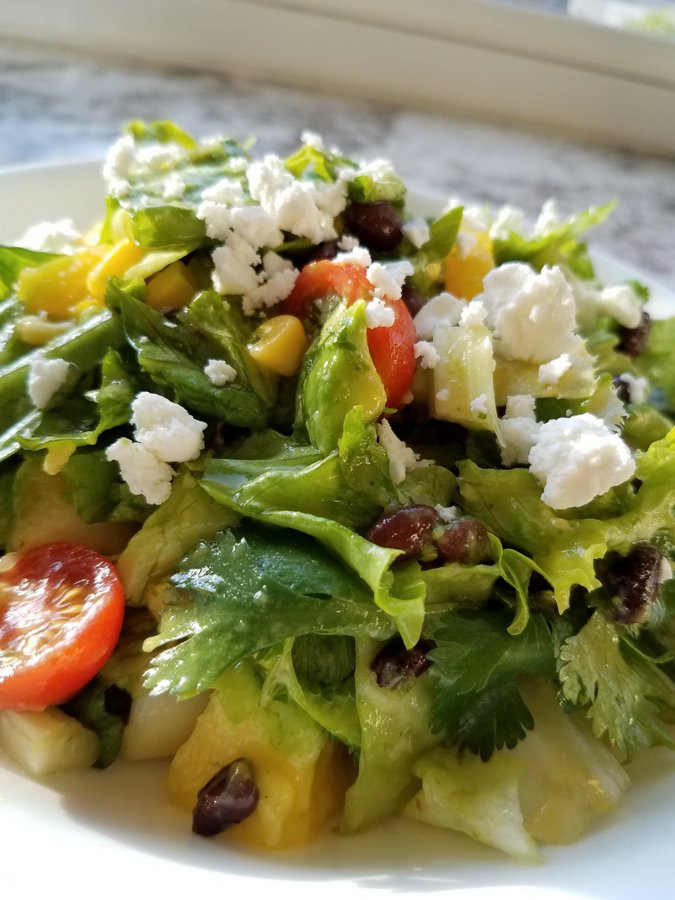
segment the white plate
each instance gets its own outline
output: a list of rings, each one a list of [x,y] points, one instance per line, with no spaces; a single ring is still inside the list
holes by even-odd
[[[0,844],[3,863],[0,881],[2,896],[16,900],[65,894],[73,899],[154,896],[162,899],[254,896],[270,890],[276,900],[344,900],[353,897],[375,900],[388,893],[412,899],[441,891],[456,900],[630,900],[647,894],[651,900],[670,900],[674,895],[671,863],[675,800],[675,757],[661,750],[649,752],[634,768],[634,786],[616,813],[604,819],[574,846],[545,849],[542,865],[522,866],[461,836],[397,820],[355,839],[328,835],[302,852],[261,855],[233,848],[222,840],[208,840],[191,835],[189,815],[168,805],[163,786],[164,764],[114,764],[109,770],[54,776],[37,784],[4,759],[0,759]],[[70,216],[82,228],[104,214],[98,163],[70,164],[0,172],[0,243],[13,242],[34,222]],[[675,299],[644,274],[604,257],[598,259],[599,274],[608,281],[637,276],[653,288],[655,312],[675,311]],[[418,198],[420,206],[428,206],[429,198]]]

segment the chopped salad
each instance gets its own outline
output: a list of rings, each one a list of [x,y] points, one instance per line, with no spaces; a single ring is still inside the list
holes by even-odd
[[[156,757],[169,757],[168,791],[196,832],[269,849],[303,845],[330,827],[351,835],[397,815],[460,831],[521,860],[535,858],[540,844],[572,841],[616,805],[630,784],[625,764],[655,744],[675,749],[675,429],[675,320],[650,320],[644,284],[600,285],[583,238],[610,213],[612,204],[563,218],[549,200],[533,225],[515,208],[492,209],[451,201],[432,218],[417,215],[393,166],[382,160],[356,162],[307,133],[293,155],[254,157],[252,145],[221,137],[197,141],[170,122],[132,122],[109,152],[103,170],[107,195],[101,221],[82,234],[68,221],[35,225],[16,246],[0,247],[0,633],[0,746],[33,775]]]

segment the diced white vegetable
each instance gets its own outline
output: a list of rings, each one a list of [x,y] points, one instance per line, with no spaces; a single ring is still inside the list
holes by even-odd
[[[124,732],[120,756],[128,760],[139,760],[163,758],[173,756],[181,745],[187,740],[194,728],[197,718],[203,711],[207,705],[209,694],[205,693],[186,699],[179,699],[173,694],[165,693],[154,695],[147,693],[141,693],[133,699],[129,720]]]
[[[96,735],[76,720],[56,708],[49,708],[43,711],[25,711],[21,712],[5,710],[0,712],[0,746],[10,757],[33,777],[41,777],[58,772],[87,768],[93,765],[98,755],[98,743]]]

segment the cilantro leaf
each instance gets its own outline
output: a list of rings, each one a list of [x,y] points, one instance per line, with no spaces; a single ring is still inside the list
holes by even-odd
[[[553,677],[555,673],[552,637],[546,621],[539,615],[532,615],[527,626],[518,636],[508,634],[509,614],[501,611],[472,614],[454,614],[445,616],[433,627],[432,634],[437,646],[428,654],[434,663],[429,672],[433,695],[429,722],[433,731],[442,733],[445,741],[458,747],[459,751],[468,750],[487,761],[497,749],[514,747],[533,726],[533,719],[518,690],[517,679],[523,676]]]
[[[645,667],[632,666],[622,651],[618,627],[609,621],[600,611],[596,611],[578,633],[564,641],[559,652],[559,675],[564,699],[575,706],[586,707],[586,715],[590,719],[595,736],[599,738],[606,736],[613,745],[631,757],[638,751],[653,745],[664,745],[675,750],[675,741],[666,734],[658,722],[658,709],[652,699],[660,699],[665,689],[654,679],[644,678]],[[671,696],[673,684],[669,682]]]
[[[155,657],[148,675],[147,685],[184,693],[207,689],[228,668],[242,658],[302,634],[354,634],[388,635],[393,629],[390,619],[373,604],[371,592],[366,584],[311,538],[288,531],[270,531],[252,526],[244,530],[220,532],[212,543],[202,542],[182,564],[181,571],[172,578],[173,585],[183,592],[184,604],[168,607],[163,616],[159,634],[146,642],[145,650],[170,645]]]

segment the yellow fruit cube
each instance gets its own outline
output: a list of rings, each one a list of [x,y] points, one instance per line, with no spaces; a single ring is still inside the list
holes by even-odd
[[[146,252],[129,239],[123,239],[116,244],[108,251],[99,264],[92,269],[87,280],[87,288],[90,294],[98,300],[103,300],[108,281],[112,276],[121,277],[133,266],[140,262]]]
[[[179,309],[187,305],[195,295],[197,288],[195,281],[189,269],[182,261],[178,260],[151,277],[147,283],[147,301],[149,305],[159,310]]]
[[[222,676],[205,712],[201,715],[190,738],[178,751],[171,765],[168,784],[171,800],[188,809],[194,809],[198,792],[220,769],[238,759],[246,759],[251,766],[259,794],[258,806],[249,817],[226,831],[227,837],[253,847],[280,848],[301,846],[319,835],[326,821],[340,809],[351,775],[347,752],[343,746],[333,741],[311,718],[292,702],[272,700],[262,705],[259,685],[250,668],[239,666]]]
[[[487,232],[464,228],[460,232],[458,240],[445,260],[444,268],[445,289],[457,297],[469,300],[482,292],[484,278],[495,266],[491,238]]]
[[[88,280],[91,272],[100,262],[106,247],[84,249],[72,255],[56,257],[35,268],[23,269],[17,282],[17,294],[28,313],[37,314],[43,312],[56,319],[70,318],[75,307],[89,296]]]

